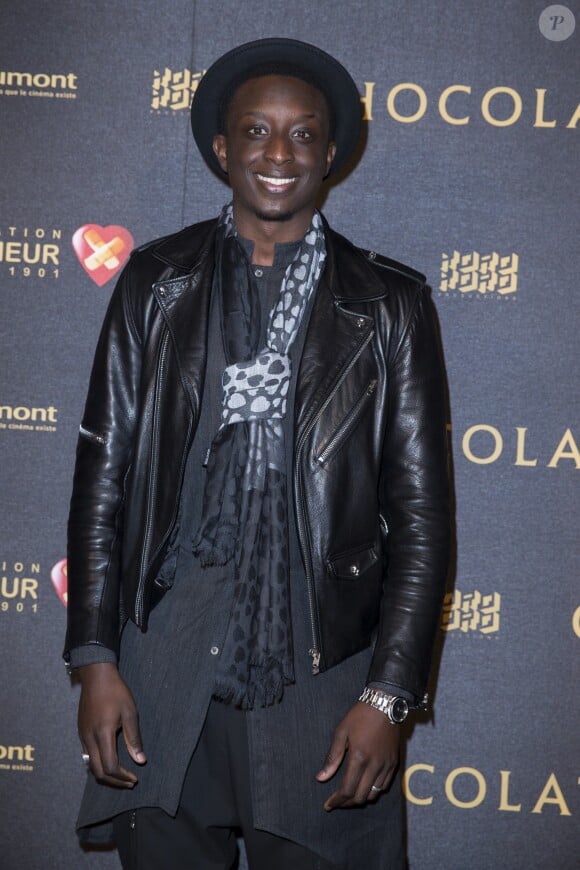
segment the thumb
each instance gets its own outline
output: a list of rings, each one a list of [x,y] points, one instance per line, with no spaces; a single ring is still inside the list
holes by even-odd
[[[143,749],[143,744],[140,732],[137,711],[134,709],[124,716],[122,727],[125,743],[130,756],[136,763],[141,764],[146,763],[147,759]]]
[[[346,753],[347,745],[347,738],[345,733],[338,731],[334,733],[333,739],[324,761],[322,768],[316,775],[316,779],[320,781],[326,781],[334,775],[340,766]]]

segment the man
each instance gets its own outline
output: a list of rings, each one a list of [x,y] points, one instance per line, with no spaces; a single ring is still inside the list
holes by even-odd
[[[82,683],[78,728],[91,773],[78,822],[85,831],[110,819],[125,868],[231,868],[236,860],[236,833],[243,833],[251,870],[403,867],[401,796],[396,778],[401,724],[410,708],[422,705],[446,572],[449,529],[443,379],[430,309],[419,273],[356,248],[330,229],[314,207],[324,178],[346,164],[358,140],[361,110],[356,86],[342,65],[318,48],[292,40],[264,39],[239,47],[218,60],[205,74],[192,104],[192,128],[207,164],[229,181],[234,198],[220,216],[135,251],[113,295],[96,354],[79,441],[69,524],[69,627],[65,652]]]

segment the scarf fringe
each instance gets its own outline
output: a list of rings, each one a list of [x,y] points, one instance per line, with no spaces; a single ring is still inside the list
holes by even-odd
[[[256,707],[268,707],[282,700],[285,686],[295,682],[294,674],[286,672],[274,658],[268,657],[262,664],[251,662],[252,670],[260,672],[258,680],[250,680],[249,684],[232,685],[225,676],[218,677],[215,683],[213,693],[214,697],[221,702],[229,704],[243,710],[252,709]]]

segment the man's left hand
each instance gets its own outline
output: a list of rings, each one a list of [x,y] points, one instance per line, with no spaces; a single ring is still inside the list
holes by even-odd
[[[400,739],[401,731],[400,726],[391,724],[384,713],[358,701],[348,712],[336,729],[322,768],[316,775],[318,781],[325,782],[332,778],[346,757],[346,766],[338,789],[324,802],[324,808],[328,811],[338,807],[352,807],[375,801],[391,782],[399,761]]]

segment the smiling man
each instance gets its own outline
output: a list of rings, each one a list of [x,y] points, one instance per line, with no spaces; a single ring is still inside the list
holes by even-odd
[[[244,837],[250,870],[379,870],[404,867],[402,801],[397,772],[401,725],[410,710],[422,705],[447,570],[449,526],[443,375],[424,278],[409,268],[357,248],[329,227],[315,206],[324,178],[346,164],[359,140],[360,98],[348,71],[321,49],[294,40],[266,39],[244,45],[221,57],[205,74],[192,105],[193,135],[205,160],[232,188],[232,200],[218,217],[136,250],[118,283],[99,340],[80,434],[69,523],[69,623],[65,656],[80,678],[79,734],[91,770],[78,822],[84,839],[105,839],[111,822],[124,867],[142,870],[234,868],[238,834]]]

